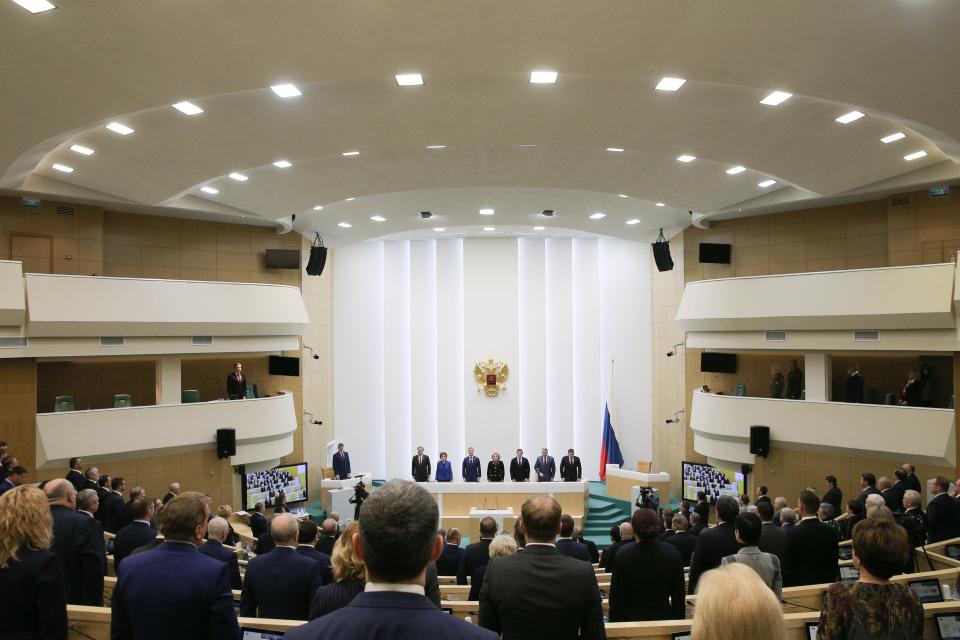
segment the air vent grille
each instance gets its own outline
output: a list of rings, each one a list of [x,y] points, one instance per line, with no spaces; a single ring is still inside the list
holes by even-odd
[[[23,348],[28,346],[28,338],[24,337],[0,337],[0,348]]]
[[[192,345],[197,346],[209,346],[213,344],[213,336],[192,336]]]
[[[870,341],[874,342],[879,341],[879,331],[875,330],[855,330],[853,333],[853,341],[858,342]]]
[[[787,341],[787,331],[764,331],[764,341]]]
[[[901,195],[890,196],[888,204],[889,208],[913,207],[913,199],[911,194],[903,194]]]
[[[99,343],[101,347],[121,346],[125,346],[125,337],[103,336],[105,337],[100,337]]]
[[[59,215],[74,215],[76,212],[76,207],[59,205],[56,208],[56,213]]]

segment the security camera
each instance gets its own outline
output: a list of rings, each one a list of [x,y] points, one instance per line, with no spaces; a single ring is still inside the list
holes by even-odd
[[[546,209],[541,211],[541,215],[546,217],[550,217],[554,216],[554,210],[553,210]]]
[[[313,359],[317,360],[319,359],[319,355],[315,353],[314,352],[313,357],[312,355]]]
[[[432,212],[428,211],[421,211],[419,215],[420,215],[421,219],[425,219],[423,220],[429,219],[433,216]]]
[[[666,354],[667,357],[671,357],[677,354],[677,353],[679,349],[683,344],[684,343],[679,343],[675,345],[674,345],[672,349]]]
[[[291,219],[292,222],[296,220],[296,214],[292,214]]]

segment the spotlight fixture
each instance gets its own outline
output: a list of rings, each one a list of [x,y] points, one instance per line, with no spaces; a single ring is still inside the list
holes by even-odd
[[[657,207],[664,207],[666,206],[665,203],[661,202],[656,202],[655,205]]]
[[[371,220],[377,222],[382,222],[386,221],[386,218],[382,216],[378,215],[375,215],[370,217]]]
[[[433,229],[433,231],[438,232],[444,232],[445,230],[445,228],[441,227],[437,227]]]
[[[627,220],[626,223],[628,225],[634,225],[638,224],[642,221],[641,220],[636,218],[632,218],[634,219]]]
[[[228,173],[228,177],[233,180],[240,182],[244,182],[248,180],[248,176],[238,172],[233,172],[229,174]]]
[[[60,163],[53,163],[52,168],[58,171],[65,173],[71,173],[75,170],[71,167]]]
[[[487,216],[495,214],[495,210],[491,208],[481,208],[483,209],[479,209],[479,214],[482,215],[487,215]]]
[[[769,187],[777,183],[777,181],[773,179],[768,179],[758,183],[758,187],[765,188]]]
[[[692,162],[697,159],[694,155],[684,154],[677,157],[677,161],[684,163],[688,163]]]
[[[678,349],[684,344],[682,343],[678,343],[671,348],[673,349],[666,354],[667,357],[671,357],[677,354]]]
[[[435,215],[431,213],[433,212],[427,211],[421,211],[419,214],[421,219],[426,220],[431,218]]]
[[[680,421],[679,415],[684,413],[683,408],[673,414],[673,417],[665,421],[666,424],[679,423]]]
[[[745,171],[747,169],[741,165],[740,164],[725,171],[728,175],[736,175]]]
[[[534,232],[535,231],[541,231],[545,230],[545,227],[541,226],[537,226],[533,227]]]
[[[351,228],[352,226],[352,224],[345,222],[339,222],[338,225],[339,227],[344,228]]]
[[[887,144],[900,140],[905,138],[907,136],[902,132],[897,132],[892,134],[885,136],[880,139],[882,143]]]
[[[866,115],[862,112],[855,110],[835,118],[835,121],[841,124],[848,124],[862,118]]]
[[[922,150],[905,155],[904,158],[905,160],[910,161],[918,159],[927,156],[927,152]]]
[[[279,160],[272,163],[275,167],[283,169],[293,167],[292,163],[286,160]]]
[[[593,220],[598,220],[603,218],[607,215],[606,214],[601,212],[595,212],[588,217]]]

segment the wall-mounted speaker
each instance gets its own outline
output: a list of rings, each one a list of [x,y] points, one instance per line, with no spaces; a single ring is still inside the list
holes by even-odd
[[[311,247],[309,260],[305,270],[308,275],[315,276],[320,276],[324,268],[327,255],[327,248],[323,245],[323,241],[317,233],[314,242]]]
[[[674,263],[670,254],[670,250],[669,243],[666,239],[661,228],[660,233],[656,241],[652,245],[652,253],[659,272],[671,271],[674,267]]]
[[[769,426],[753,425],[750,428],[750,446],[749,450],[751,454],[758,455],[765,458],[770,452],[770,430]]]
[[[229,428],[217,429],[216,435],[217,457],[221,459],[236,455],[236,433],[235,429]]]

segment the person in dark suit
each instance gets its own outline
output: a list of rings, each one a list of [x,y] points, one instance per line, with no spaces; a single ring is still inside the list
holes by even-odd
[[[842,499],[842,492],[837,485],[837,478],[833,475],[828,475],[824,478],[827,485],[827,490],[824,495],[822,501],[823,502],[830,504],[834,507],[834,513],[837,514],[841,513]]]
[[[857,523],[866,518],[866,510],[865,503],[863,506],[857,499],[852,499],[847,502],[846,512],[848,517],[841,522],[841,539],[846,540],[851,539],[853,529]]]
[[[234,371],[229,374],[226,378],[227,397],[232,400],[247,398],[247,378],[242,372],[242,364],[237,361],[234,365]]]
[[[867,496],[874,494],[880,494],[876,487],[876,476],[870,472],[865,472],[860,475],[860,480],[861,492],[856,499],[861,506],[865,509]]]
[[[165,505],[161,519],[165,542],[146,553],[131,554],[120,569],[112,597],[111,636],[112,640],[166,640],[176,637],[180,640],[240,639],[240,632],[233,606],[229,565],[200,553],[197,548],[206,533],[209,510],[204,495],[194,492],[185,492]]]
[[[527,542],[523,552],[492,560],[487,566],[479,598],[479,626],[501,633],[504,640],[539,638],[561,639],[574,638],[605,638],[600,593],[593,568],[590,564],[560,554],[553,543],[561,527],[561,507],[554,498],[539,494],[526,500],[521,509],[521,527]]]
[[[319,529],[315,522],[305,519],[299,522],[298,544],[296,549],[298,554],[311,558],[320,564],[323,584],[327,584],[333,581],[331,556],[317,550],[316,545],[319,534]]]
[[[504,534],[498,534],[491,543],[489,549],[490,559],[507,556],[517,553],[518,549],[517,541],[513,536]],[[469,601],[475,602],[479,600],[479,594],[482,588],[484,578],[488,564],[477,568],[473,574],[467,599]]]
[[[128,526],[134,519],[132,512],[133,503],[138,498],[145,495],[144,488],[137,486],[131,489],[129,493],[129,500],[124,503],[120,520],[120,527],[122,528]]]
[[[926,513],[928,536],[928,544],[931,544],[960,536],[960,505],[948,495],[950,484],[948,479],[942,476],[938,476],[929,481],[931,493],[935,496],[928,502]]]
[[[891,511],[896,512],[902,511],[902,499],[903,495],[897,488],[892,485],[888,477],[880,477],[877,481],[877,487],[884,499],[885,504]]]
[[[553,480],[556,472],[556,468],[554,458],[548,455],[548,448],[543,448],[541,452],[541,456],[536,459],[534,469],[537,475],[537,481],[549,482]]]
[[[338,443],[337,447],[337,451],[333,456],[333,465],[334,478],[340,480],[350,478],[352,474],[350,464],[349,453],[345,451],[343,443]]]
[[[559,536],[556,542],[556,548],[559,553],[577,559],[587,562],[591,562],[589,550],[587,546],[574,539],[575,522],[569,514],[563,514],[561,517],[561,526]]]
[[[0,554],[0,615],[3,627],[2,636],[10,638],[64,640],[68,638],[67,604],[62,564],[56,554],[50,551],[52,520],[47,498],[42,491],[29,485],[21,485],[4,493],[0,498],[0,539],[4,542]],[[75,495],[75,488],[67,480],[62,479],[71,492]]]
[[[77,492],[84,488],[85,480],[82,470],[82,459],[75,457],[70,459],[69,464],[69,470],[65,478],[69,480]]]
[[[621,542],[620,527],[619,525],[615,525],[610,528],[609,533],[611,544],[600,553],[599,566],[609,573],[609,560],[610,552],[614,545],[616,545]]]
[[[254,552],[258,555],[263,555],[273,550],[276,546],[271,531],[271,524],[276,515],[277,514],[272,514],[267,520],[267,528],[257,539],[254,545]]]
[[[84,481],[81,489],[86,489],[88,488],[98,492],[99,488],[99,470],[95,467],[89,467],[84,472]]]
[[[602,558],[604,571],[611,574],[613,568],[616,556],[621,548],[634,544],[634,537],[631,523],[628,521],[620,524],[619,527],[620,540],[609,547],[606,551],[606,557]]]
[[[229,525],[226,520],[220,517],[215,517],[207,523],[207,541],[199,546],[199,552],[213,558],[229,566],[231,588],[239,590],[243,585],[239,569],[238,556],[234,551],[224,547],[224,543],[229,533]]]
[[[912,488],[907,479],[907,474],[902,468],[894,469],[894,474],[896,479],[892,487],[900,494],[902,501],[902,496],[909,490]]]
[[[105,506],[108,496],[110,495],[112,478],[109,474],[100,475],[97,481],[98,485],[97,489],[100,507],[95,515],[97,517],[106,532],[106,510]]]
[[[446,534],[445,542],[442,553],[436,561],[437,570],[439,575],[444,576],[455,576],[459,567],[460,562],[464,555],[464,549],[460,547],[461,539],[460,531],[456,528],[450,528]]]
[[[337,541],[337,521],[331,518],[326,518],[321,525],[321,532],[316,547],[318,551],[332,557],[335,542]]]
[[[491,461],[488,462],[487,469],[487,478],[488,482],[503,482],[505,477],[505,471],[504,464],[498,452],[494,452],[491,457]]]
[[[904,463],[901,468],[905,475],[904,479],[908,486],[907,488],[922,494],[922,488],[921,483],[915,472],[915,468],[914,464]]]
[[[332,558],[333,581],[318,588],[310,607],[309,619],[313,620],[346,606],[359,594],[363,592],[366,582],[365,565],[358,557],[354,549],[353,537],[359,530],[359,521],[353,521],[347,526],[342,535],[335,543]]]
[[[468,449],[468,454],[463,460],[461,473],[462,479],[466,482],[478,482],[481,475],[481,467],[479,458],[475,456],[473,446]]]
[[[582,467],[579,457],[574,455],[574,449],[568,449],[567,456],[561,459],[560,468],[560,475],[563,480],[568,482],[581,480],[582,472]]]
[[[760,485],[757,489],[757,495],[754,505],[758,504],[764,501],[772,504],[772,502],[768,495],[768,488],[764,485]]]
[[[122,522],[124,503],[124,492],[126,487],[124,478],[119,476],[111,479],[111,490],[105,497],[101,497],[100,510],[104,513],[103,518],[104,530],[108,532],[116,534],[122,526]]]
[[[574,539],[587,546],[590,558],[590,562],[595,564],[599,562],[600,554],[595,542],[585,537],[584,527],[580,525],[577,525],[574,530]]]
[[[154,513],[153,501],[142,497],[135,500],[131,510],[133,521],[127,526],[122,528],[117,532],[113,551],[115,567],[118,570],[122,562],[133,550],[150,542],[156,537],[157,532],[151,525]]]
[[[523,449],[517,449],[515,457],[511,460],[510,469],[510,477],[513,482],[524,482],[530,480],[530,465],[528,459],[523,456]]]
[[[271,533],[276,545],[269,553],[257,556],[249,561],[241,595],[239,615],[246,617],[256,617],[301,620],[307,620],[311,602],[318,587],[322,585],[323,568],[316,560],[297,553],[296,549],[299,535],[299,527],[296,518],[289,514],[277,514],[271,522]]]
[[[910,369],[907,373],[906,380],[900,392],[900,405],[917,407],[922,406],[922,386],[915,369]]]
[[[690,526],[687,532],[696,537],[705,529],[707,528],[705,524],[702,520],[700,514],[692,512],[689,518]]]
[[[47,483],[44,489],[52,517],[53,543],[51,550],[61,560],[67,603],[91,606],[103,606],[103,590],[105,567],[105,554],[103,532],[98,522],[87,515],[75,511],[77,493],[70,482],[65,479],[58,479]]]
[[[830,583],[836,579],[838,571],[838,549],[839,537],[831,527],[819,521],[817,517],[820,501],[817,495],[810,491],[801,491],[798,502],[798,512],[801,519],[797,525],[786,532],[786,552],[785,563],[782,568],[783,586],[798,586],[812,584]]]
[[[761,521],[761,526],[760,539],[758,545],[761,551],[775,555],[779,560],[781,568],[784,566],[786,555],[786,530],[773,524],[772,520],[773,514],[773,508],[771,503],[767,502],[762,504],[757,504],[757,514]]]
[[[76,511],[93,519],[97,526],[102,538],[102,528],[96,519],[95,514],[99,508],[99,499],[97,495],[93,490],[87,489],[83,489],[77,493],[76,502]]]
[[[497,523],[493,518],[487,517],[480,520],[480,540],[467,546],[457,570],[457,584],[462,585],[467,584],[467,577],[472,575],[477,568],[486,565],[489,560],[489,546],[497,531]]]
[[[864,403],[864,378],[860,373],[857,365],[853,365],[847,368],[848,377],[845,384],[845,401],[848,403]]]
[[[616,622],[651,620],[683,619],[685,615],[685,592],[683,564],[679,551],[674,547],[658,540],[659,522],[656,512],[651,509],[641,508],[633,512],[631,522],[636,543],[624,548],[617,554],[612,573],[609,603],[609,621]]]
[[[803,388],[803,372],[799,367],[797,360],[791,358],[790,363],[790,368],[787,375],[786,382],[786,392],[785,397],[788,399],[800,400]]]
[[[0,482],[0,495],[26,482],[27,469],[18,465],[9,470],[7,477]]]
[[[251,533],[254,538],[258,538],[266,531],[268,527],[266,518],[264,514],[265,510],[265,504],[261,501],[256,503],[250,517],[249,522]]]
[[[284,640],[333,640],[363,638],[391,638],[402,640],[429,637],[434,640],[494,640],[494,635],[469,623],[457,619],[442,611],[424,595],[429,563],[440,555],[443,541],[438,535],[439,513],[436,502],[426,490],[409,481],[392,480],[373,492],[361,512],[359,532],[351,534],[349,541],[359,559],[366,563],[367,589],[353,597],[349,604],[287,632]],[[339,562],[340,551],[335,548],[335,562]]]
[[[423,454],[424,448],[421,446],[417,448],[417,455],[413,456],[412,461],[412,476],[414,481],[419,482],[426,482],[430,480],[432,470],[429,456]]]
[[[691,558],[696,545],[697,538],[689,533],[689,522],[687,518],[677,513],[672,520],[671,525],[674,535],[667,537],[663,541],[677,549],[680,555],[683,567],[689,567]]]
[[[162,502],[164,505],[181,493],[181,485],[177,482],[172,482],[168,487],[168,492],[163,496]]]
[[[739,512],[738,502],[730,496],[722,496],[717,500],[716,509],[719,524],[712,529],[704,530],[697,538],[697,542],[690,561],[689,593],[694,595],[700,576],[705,572],[720,566],[723,557],[737,553],[741,546],[737,541],[734,522]]]

